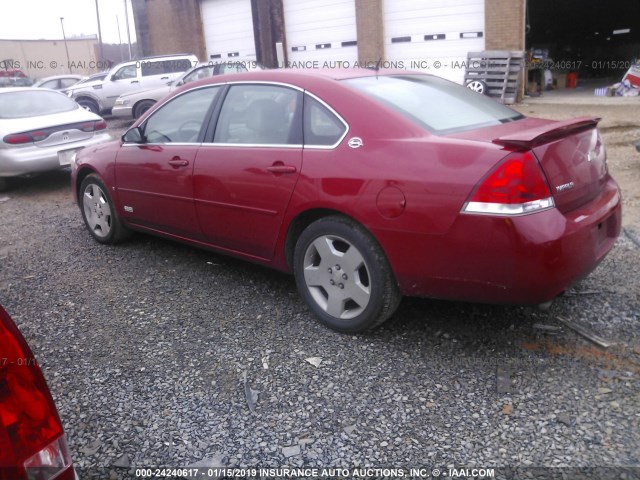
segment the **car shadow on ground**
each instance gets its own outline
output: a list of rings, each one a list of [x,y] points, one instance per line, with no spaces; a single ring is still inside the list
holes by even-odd
[[[51,193],[68,191],[70,195],[70,169],[67,168],[23,177],[17,177],[9,179],[9,185],[7,189],[0,193],[0,196],[30,196],[45,193]]]

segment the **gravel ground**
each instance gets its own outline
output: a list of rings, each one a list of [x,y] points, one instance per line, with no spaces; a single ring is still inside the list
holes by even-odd
[[[293,278],[250,264],[141,234],[117,248],[98,245],[85,230],[78,210],[70,197],[67,172],[57,172],[19,181],[14,189],[0,195],[0,301],[13,316],[39,359],[61,413],[80,478],[122,478],[135,473],[134,467],[183,467],[195,464],[235,467],[403,468],[502,467],[640,467],[640,227],[625,220],[626,232],[603,264],[577,288],[557,300],[549,311],[406,298],[394,318],[375,331],[364,335],[339,335],[316,323],[297,294]],[[580,323],[615,344],[601,349],[562,324],[559,317]],[[637,478],[640,468],[616,473],[616,478]],[[556,477],[571,470],[540,470],[539,476]],[[121,133],[127,123],[109,120],[113,133]],[[624,168],[640,170],[640,161],[630,157]],[[533,470],[511,477],[505,469],[498,478],[526,478]],[[611,470],[598,474],[583,478],[614,478]]]

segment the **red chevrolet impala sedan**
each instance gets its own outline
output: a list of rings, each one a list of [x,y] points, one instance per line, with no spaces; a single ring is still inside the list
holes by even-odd
[[[621,229],[620,191],[608,171],[597,117],[558,122],[526,117],[486,97],[437,77],[404,71],[360,70],[332,71],[260,71],[216,77],[184,86],[156,105],[117,141],[81,150],[73,163],[72,186],[87,228],[96,241],[111,244],[124,239],[131,230],[159,235],[294,273],[301,296],[323,324],[342,332],[355,332],[378,326],[394,313],[403,295],[492,303],[535,304],[550,301],[593,270],[612,247]]]

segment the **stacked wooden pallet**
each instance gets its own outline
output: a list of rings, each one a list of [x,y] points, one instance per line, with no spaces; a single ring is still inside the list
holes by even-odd
[[[468,52],[465,73],[464,85],[469,85],[478,91],[479,87],[486,86],[483,93],[498,99],[503,103],[508,104],[516,103],[523,75],[525,56],[524,51],[503,51],[492,50],[492,51]]]

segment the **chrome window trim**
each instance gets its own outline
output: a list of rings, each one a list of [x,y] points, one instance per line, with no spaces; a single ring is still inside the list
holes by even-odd
[[[268,81],[259,80],[253,81],[247,80],[233,81],[203,85],[191,88],[182,92],[171,99],[171,101],[187,93],[204,88],[219,87],[226,85],[270,85],[288,88],[299,91],[304,95],[308,95],[317,101],[335,115],[345,127],[345,131],[338,141],[332,145],[294,144],[248,144],[207,142],[185,143],[147,143],[143,144],[129,143],[123,143],[123,146],[129,146],[152,145],[158,146],[167,145],[196,145],[207,146],[261,148],[295,148],[319,150],[333,150],[339,146],[347,135],[350,130],[350,126],[341,115],[337,113],[334,109],[323,100],[314,94],[298,86],[282,82]],[[161,108],[152,113],[143,123],[146,124]]]

